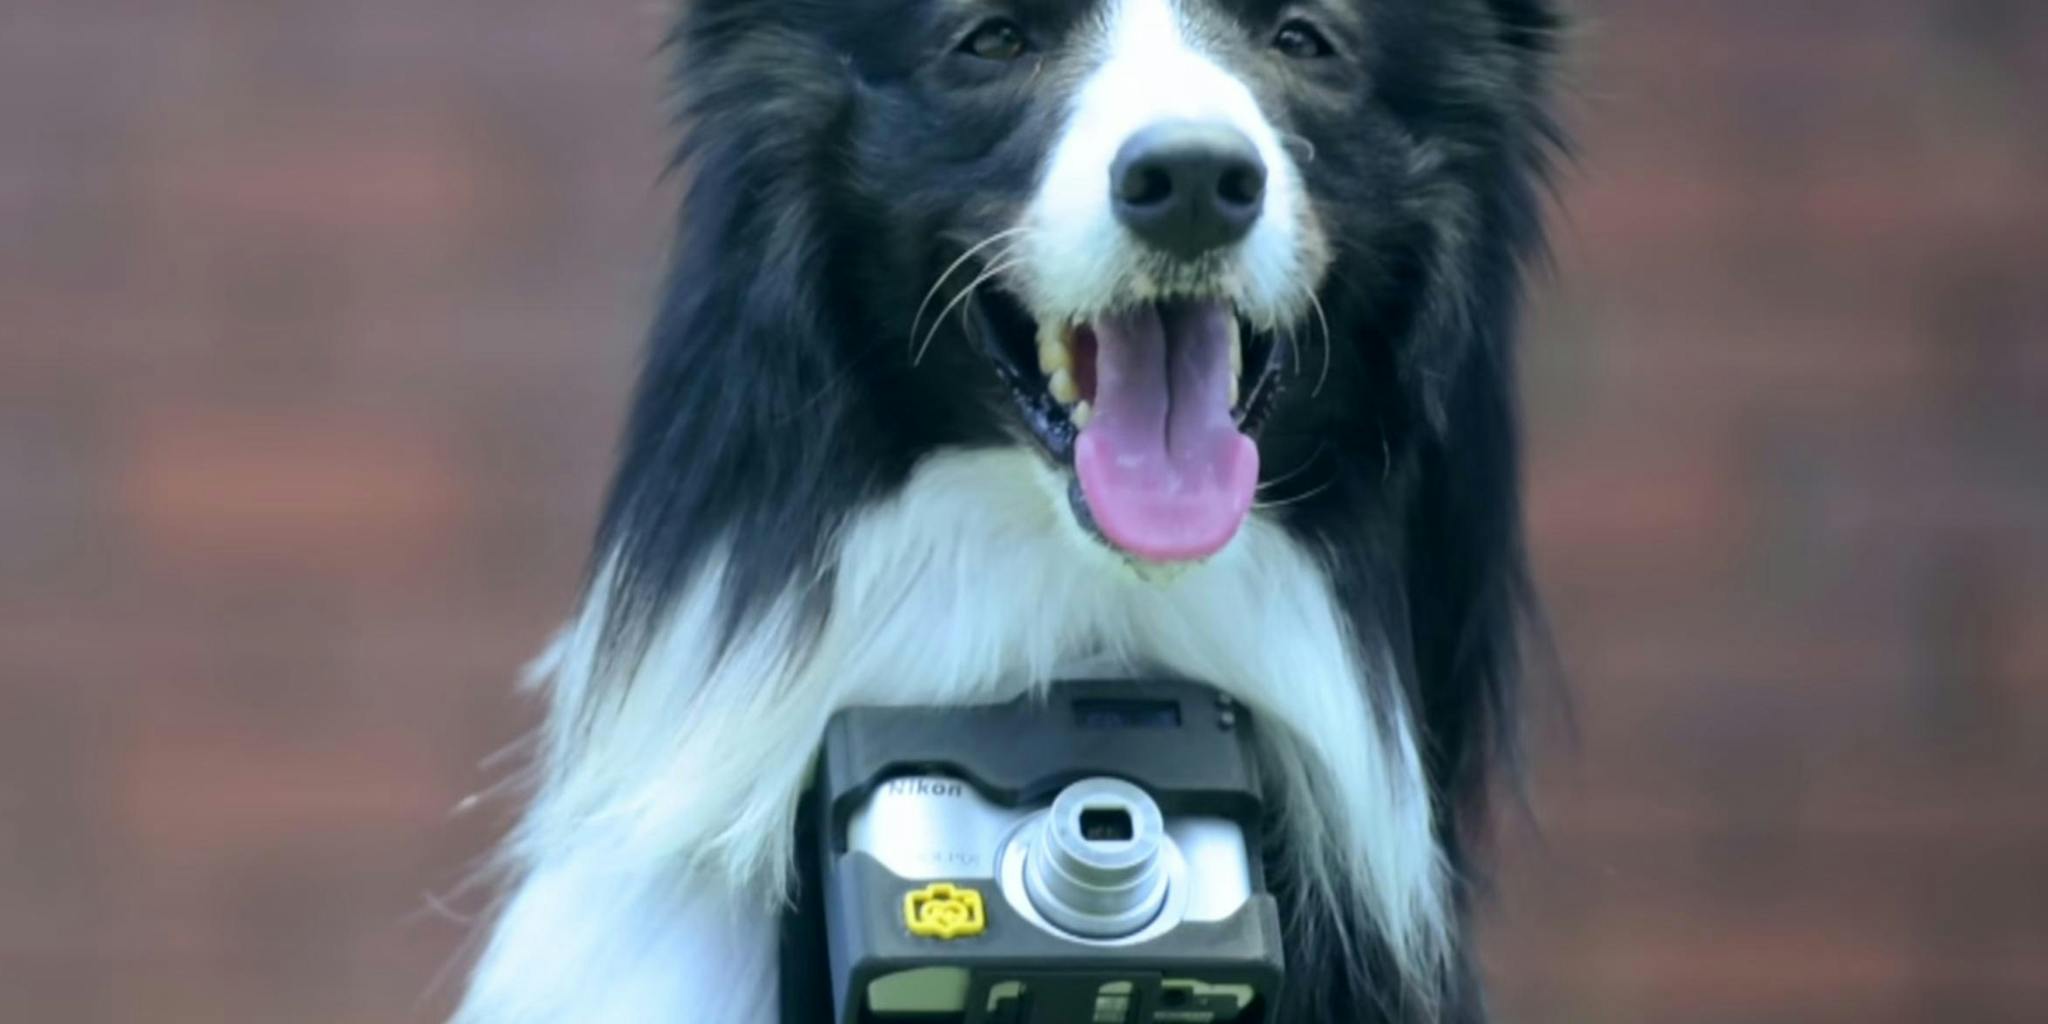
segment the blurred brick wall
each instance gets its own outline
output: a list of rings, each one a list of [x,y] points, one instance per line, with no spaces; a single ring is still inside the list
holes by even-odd
[[[2048,86],[2048,6],[2031,0],[1622,1],[1591,4],[1572,110],[1584,155],[1565,183],[1557,278],[1543,293],[1528,354],[1534,551],[1573,695],[1575,741],[1552,713],[1531,793],[1535,824],[1510,824],[1489,959],[1515,1019],[1579,1024],[2016,1022],[2048,1020],[2048,296],[2048,135],[2039,125]]]
[[[509,683],[572,596],[654,281],[669,197],[655,180],[666,142],[650,63],[660,3],[485,0],[302,2],[76,0],[0,10],[0,1020],[79,1022],[431,1020],[449,1004],[449,965],[484,899],[457,885],[504,821],[502,809],[452,814],[530,721]],[[1506,1017],[1531,1023],[2036,1021],[2048,1003],[2048,290],[2048,135],[2037,126],[2048,83],[2048,10],[2032,0],[1587,0],[1571,103],[1584,155],[1563,182],[1556,271],[1533,318],[1529,365],[1533,539],[1572,699],[1540,716],[1529,816],[1503,826],[1505,866],[1486,948]]]
[[[502,814],[451,815],[460,798],[503,774],[479,766],[529,724],[511,683],[572,599],[655,278],[668,199],[656,185],[666,143],[649,58],[662,26],[657,4],[383,0],[283,3],[69,1],[0,12],[0,1022],[380,1022],[435,1019],[451,988],[434,984],[484,900],[457,892],[436,910],[425,894],[450,892],[504,823]]]

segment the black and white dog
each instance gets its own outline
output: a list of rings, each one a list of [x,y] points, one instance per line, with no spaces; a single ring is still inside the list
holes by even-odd
[[[507,851],[516,879],[457,1018],[464,1024],[764,1022],[776,1019],[775,922],[791,877],[793,814],[826,719],[845,705],[991,703],[1078,673],[1170,673],[1222,687],[1256,710],[1278,841],[1267,855],[1291,939],[1289,1021],[1473,1022],[1485,1018],[1465,925],[1478,816],[1509,725],[1523,587],[1512,349],[1521,259],[1538,244],[1540,174],[1554,140],[1544,90],[1558,21],[1550,0],[692,0],[675,30],[687,188],[677,247],[581,611],[539,667],[549,701],[531,810]]]

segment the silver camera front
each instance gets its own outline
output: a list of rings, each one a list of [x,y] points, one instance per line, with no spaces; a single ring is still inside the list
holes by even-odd
[[[1050,805],[1006,807],[991,802],[958,779],[935,775],[899,777],[882,784],[849,822],[848,848],[872,856],[892,875],[907,882],[989,880],[1014,912],[1034,927],[1069,940],[1093,946],[1131,946],[1167,934],[1184,921],[1221,921],[1234,913],[1251,897],[1251,854],[1240,826],[1226,819],[1204,816],[1166,817],[1145,789],[1110,776],[1082,779],[1059,792]]]

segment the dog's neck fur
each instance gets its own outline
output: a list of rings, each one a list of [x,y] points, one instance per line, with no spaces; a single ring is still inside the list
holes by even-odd
[[[1381,643],[1357,641],[1317,558],[1276,525],[1256,517],[1223,554],[1166,580],[1147,580],[1080,532],[1042,460],[1020,448],[950,452],[928,459],[898,493],[857,515],[838,539],[830,573],[803,581],[726,645],[718,644],[717,563],[673,605],[643,658],[620,665],[632,679],[603,679],[607,582],[601,574],[581,615],[538,667],[551,699],[535,806],[511,849],[520,880],[488,945],[460,1022],[774,1021],[774,924],[792,861],[792,817],[826,721],[836,709],[859,704],[949,705],[1003,700],[1044,684],[1091,658],[1204,680],[1238,697],[1260,717],[1264,770],[1282,808],[1290,867],[1311,899],[1356,902],[1333,919],[1363,921],[1411,978],[1441,968],[1453,922],[1423,769],[1391,667],[1364,661]],[[807,629],[799,600],[810,586],[830,587],[829,611]]]

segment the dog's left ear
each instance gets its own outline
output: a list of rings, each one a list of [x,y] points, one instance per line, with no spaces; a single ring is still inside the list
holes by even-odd
[[[1490,4],[1503,27],[1503,38],[1514,45],[1525,46],[1548,52],[1554,47],[1555,36],[1563,29],[1565,21],[1558,4],[1552,0],[1491,0]]]
[[[1481,58],[1489,74],[1465,79],[1463,99],[1491,119],[1483,132],[1466,138],[1478,154],[1460,168],[1471,219],[1465,232],[1439,237],[1433,289],[1402,371],[1429,425],[1418,452],[1417,492],[1409,517],[1412,559],[1406,587],[1413,626],[1418,699],[1428,735],[1427,764],[1444,813],[1445,842],[1455,867],[1462,872],[1499,762],[1515,759],[1514,702],[1521,675],[1520,641],[1531,599],[1522,544],[1515,338],[1522,297],[1522,263],[1541,247],[1541,183],[1562,138],[1550,116],[1546,88],[1550,56],[1564,23],[1551,0],[1489,0],[1496,19]]]
[[[1490,18],[1457,55],[1443,55],[1433,72],[1429,103],[1459,111],[1449,137],[1439,140],[1459,155],[1452,161],[1461,189],[1428,201],[1448,203],[1456,209],[1431,221],[1460,227],[1435,238],[1428,260],[1430,285],[1402,362],[1403,381],[1432,433],[1441,438],[1448,428],[1455,397],[1449,393],[1472,360],[1486,360],[1512,377],[1510,345],[1520,304],[1522,263],[1541,251],[1542,188],[1554,156],[1564,148],[1563,135],[1550,111],[1551,60],[1566,23],[1553,0],[1488,0]]]

